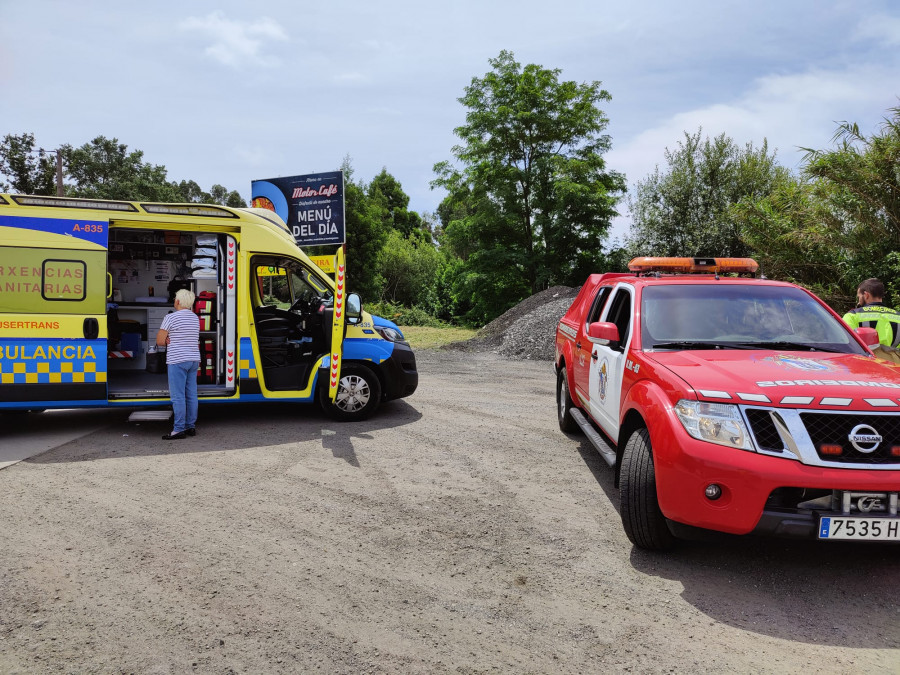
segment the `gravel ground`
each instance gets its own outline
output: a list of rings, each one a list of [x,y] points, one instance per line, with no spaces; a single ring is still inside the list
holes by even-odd
[[[494,353],[420,352],[421,386],[412,398],[387,404],[371,421],[342,425],[329,422],[314,408],[272,404],[202,408],[197,438],[168,443],[160,440],[163,424],[129,424],[123,411],[108,411],[104,428],[0,472],[0,673],[267,673],[320,672],[365,673],[601,672],[882,673],[900,672],[900,574],[896,547],[823,545],[764,540],[688,545],[664,556],[633,549],[622,531],[612,473],[581,437],[558,432],[550,361],[509,360]],[[38,430],[55,422],[51,412],[17,422]]]
[[[517,359],[538,360],[553,360],[555,355],[555,332],[557,323],[566,312],[580,289],[563,286],[554,286],[526,299],[487,325],[469,340],[448,345],[448,349],[472,352],[489,352]]]

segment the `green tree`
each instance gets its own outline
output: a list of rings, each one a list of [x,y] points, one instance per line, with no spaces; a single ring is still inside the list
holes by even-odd
[[[383,209],[383,220],[385,224],[408,237],[414,232],[422,228],[422,220],[416,211],[408,211],[409,197],[403,190],[400,182],[384,168],[381,172],[372,179],[367,188],[367,197]]]
[[[760,261],[769,275],[790,279],[810,287],[841,313],[854,305],[856,287],[864,278],[875,277],[883,280],[888,290],[887,302],[900,303],[900,185],[900,108],[892,108],[879,129],[869,137],[861,133],[857,125],[845,122],[838,126],[831,149],[819,150],[807,149],[800,178],[780,181],[770,195],[755,199],[744,199],[733,213],[741,224],[746,240],[760,252]]]
[[[25,133],[19,135],[7,134],[0,142],[0,191],[6,192],[10,191],[21,194],[48,195],[56,195],[56,158],[54,153],[35,148],[35,138],[33,134]]]
[[[384,281],[381,299],[411,307],[415,306],[426,307],[433,303],[428,296],[434,288],[441,260],[438,252],[425,237],[405,237],[400,231],[391,230],[379,256],[379,269]]]
[[[474,247],[465,260],[464,284],[476,304],[471,319],[489,320],[531,293],[555,283],[581,283],[575,277],[578,258],[600,256],[599,242],[605,235],[625,184],[622,175],[607,170],[603,155],[610,148],[610,138],[603,133],[609,121],[598,105],[611,97],[597,82],[583,84],[559,79],[561,72],[532,64],[522,67],[511,52],[503,51],[489,62],[493,69],[481,78],[474,78],[459,100],[467,109],[466,123],[454,130],[462,142],[451,151],[461,165],[460,169],[445,161],[435,165],[436,178],[431,185],[448,190],[452,202],[465,202],[470,212],[458,219]]]
[[[367,185],[353,180],[353,170],[350,157],[346,155],[341,166],[345,180],[344,195],[345,203],[344,207],[347,247],[347,286],[350,291],[360,293],[363,298],[374,299],[380,297],[385,281],[379,272],[378,256],[386,241],[388,232],[382,220],[380,208],[367,197]]]
[[[209,192],[204,192],[194,180],[172,183],[178,195],[178,201],[193,203],[216,204],[238,208],[247,207],[246,202],[237,191],[230,191],[226,188],[218,184],[214,184]]]
[[[167,180],[167,172],[164,166],[151,164],[143,162],[143,152],[139,150],[128,151],[127,145],[119,143],[117,139],[100,136],[79,147],[63,146],[67,174],[75,184],[67,186],[67,195],[88,198],[172,202],[180,201],[180,197],[175,185]]]
[[[701,140],[701,129],[694,134],[687,134],[675,150],[665,149],[667,168],[662,172],[658,166],[651,175],[638,182],[633,196],[629,198],[632,224],[626,247],[635,255],[680,256],[747,256],[751,250],[742,238],[740,227],[729,210],[744,198],[755,199],[769,194],[777,182],[785,178],[789,172],[775,162],[775,153],[769,153],[766,141],[757,149],[750,143],[742,148],[724,134]]]

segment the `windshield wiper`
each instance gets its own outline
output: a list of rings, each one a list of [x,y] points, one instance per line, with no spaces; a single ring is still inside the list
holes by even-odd
[[[804,351],[819,351],[837,353],[844,353],[845,350],[828,347],[819,346],[811,344],[787,341],[773,341],[769,342],[743,343],[747,348],[764,349],[776,349]]]
[[[751,349],[756,348],[748,346],[744,343],[731,342],[689,341],[673,341],[671,342],[665,342],[652,345],[652,349],[672,349],[695,350],[724,349]]]

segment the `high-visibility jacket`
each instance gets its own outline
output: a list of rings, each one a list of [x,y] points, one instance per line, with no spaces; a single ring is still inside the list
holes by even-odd
[[[897,347],[900,342],[900,313],[880,302],[853,309],[844,315],[843,319],[854,330],[860,327],[868,327],[873,328],[877,331],[880,343],[892,347]]]

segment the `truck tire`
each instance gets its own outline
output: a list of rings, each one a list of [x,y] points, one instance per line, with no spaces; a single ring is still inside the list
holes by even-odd
[[[574,406],[568,389],[566,369],[562,368],[559,372],[557,381],[556,394],[558,421],[560,430],[567,433],[575,431],[578,427],[571,415],[571,411]]]
[[[660,509],[656,490],[655,475],[650,439],[647,429],[641,427],[633,433],[626,444],[621,460],[620,485],[620,513],[624,529],[630,541],[637,547],[648,550],[661,551],[670,549],[675,545],[675,540]]]
[[[330,401],[328,383],[327,379],[319,388],[318,393],[319,403],[326,414],[339,421],[355,421],[364,420],[370,417],[380,405],[382,393],[380,381],[372,369],[364,365],[356,363],[345,364],[341,369],[337,394],[334,402]]]

